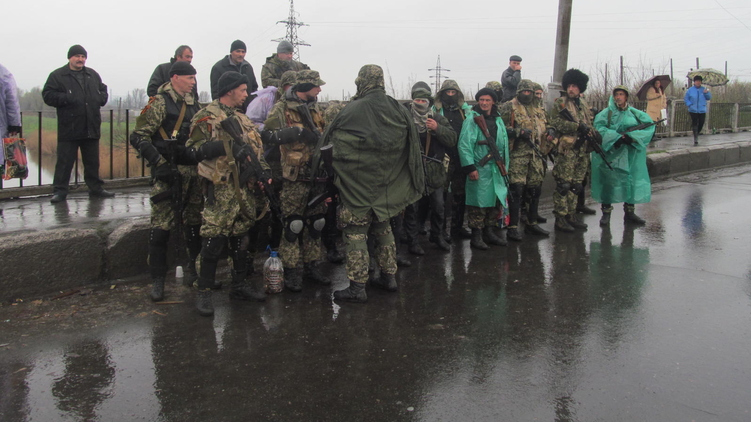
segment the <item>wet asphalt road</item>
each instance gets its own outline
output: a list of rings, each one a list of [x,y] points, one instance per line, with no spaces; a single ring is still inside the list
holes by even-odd
[[[302,294],[281,293],[262,304],[228,302],[226,290],[215,295],[216,317],[201,318],[192,311],[193,292],[174,284],[168,285],[168,299],[186,303],[156,306],[146,300],[149,289],[144,283],[98,289],[54,301],[29,302],[0,308],[0,421],[243,421],[247,420],[362,421],[747,421],[751,419],[751,247],[749,236],[751,196],[751,166],[682,177],[656,185],[652,203],[636,207],[649,224],[641,228],[623,227],[621,208],[617,206],[609,231],[597,226],[599,215],[585,218],[590,230],[479,251],[470,250],[468,240],[454,244],[450,253],[440,253],[424,241],[428,254],[399,272],[400,291],[395,294],[369,290],[369,304],[332,304],[330,289],[308,284]],[[330,266],[336,289],[346,283],[343,267]]]

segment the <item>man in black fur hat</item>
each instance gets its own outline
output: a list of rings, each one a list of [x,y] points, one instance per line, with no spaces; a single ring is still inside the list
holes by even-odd
[[[559,132],[558,154],[553,171],[556,187],[553,195],[554,199],[554,211],[556,218],[555,229],[564,232],[572,232],[576,229],[586,230],[587,225],[577,219],[576,212],[578,195],[583,189],[583,183],[590,165],[590,147],[584,141],[584,135],[596,135],[592,127],[593,117],[589,106],[581,96],[586,90],[589,77],[578,69],[569,69],[562,76],[562,86],[566,94],[556,99],[551,109],[550,124]],[[563,110],[568,110],[575,121],[570,121],[560,115]]]

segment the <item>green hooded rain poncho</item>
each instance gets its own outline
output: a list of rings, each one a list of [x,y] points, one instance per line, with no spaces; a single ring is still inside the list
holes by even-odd
[[[379,221],[384,221],[394,216],[421,198],[425,188],[419,137],[408,110],[392,98],[385,94],[383,72],[378,65],[364,65],[356,78],[357,93],[352,102],[345,107],[327,127],[319,142],[318,148],[333,143],[333,165],[335,173],[334,183],[338,189],[340,200],[355,217],[364,218],[371,210]],[[316,153],[314,166],[321,160]]]
[[[474,108],[468,112],[464,121],[458,144],[458,151],[462,167],[475,166],[479,174],[479,180],[473,181],[467,177],[465,185],[466,199],[466,205],[484,208],[495,206],[498,199],[505,208],[508,189],[494,160],[488,161],[483,167],[478,164],[489,152],[488,146],[478,144],[479,141],[484,141],[485,137],[478,125],[474,122],[474,117],[479,115]],[[504,158],[506,169],[509,165],[508,137],[502,118],[494,110],[497,128],[496,145]]]
[[[602,145],[606,156],[614,170],[610,170],[598,154],[592,153],[591,166],[592,172],[591,195],[594,200],[602,204],[627,203],[631,204],[648,203],[651,198],[651,184],[646,161],[646,150],[655,130],[654,126],[628,133],[634,142],[629,145],[625,144],[615,145],[628,128],[644,123],[651,123],[652,119],[646,113],[629,106],[624,110],[619,108],[611,94],[608,107],[600,112],[595,118],[594,127],[602,136],[603,140]],[[628,89],[623,86],[618,86],[612,91],[621,90],[629,94]]]

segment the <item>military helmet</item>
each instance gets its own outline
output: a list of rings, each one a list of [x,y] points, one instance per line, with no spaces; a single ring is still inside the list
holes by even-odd
[[[528,79],[522,79],[519,84],[517,88],[517,92],[525,91],[525,90],[534,92],[535,91],[534,82]]]
[[[500,82],[496,81],[489,81],[485,86],[485,88],[489,88],[493,90],[498,91],[502,90],[502,85]]]
[[[297,82],[297,72],[292,70],[288,70],[290,71],[285,71],[282,75],[280,79],[280,87],[281,87],[289,85],[295,85]]]

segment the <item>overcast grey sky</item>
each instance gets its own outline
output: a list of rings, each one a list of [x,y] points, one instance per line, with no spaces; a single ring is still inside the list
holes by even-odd
[[[457,0],[363,2],[348,0],[295,0],[299,20],[310,25],[299,29],[299,37],[313,46],[301,48],[301,60],[320,73],[326,83],[321,94],[339,100],[343,92],[354,94],[356,73],[363,64],[374,63],[382,66],[399,94],[406,93],[412,82],[419,80],[431,81],[438,54],[450,77],[466,90],[500,78],[511,54],[522,55],[523,77],[545,84],[552,74],[558,0],[487,1]],[[285,36],[285,25],[275,23],[288,17],[289,0],[226,2],[142,0],[119,1],[101,0],[41,0],[33,1],[5,1],[1,8],[4,19],[0,29],[0,62],[13,72],[20,89],[42,86],[51,71],[67,63],[66,54],[70,45],[81,43],[89,52],[87,65],[98,71],[115,96],[125,96],[132,88],[145,88],[155,65],[167,61],[179,44],[188,44],[194,49],[199,89],[208,91],[211,65],[227,54],[232,40],[241,39],[249,46],[246,58],[251,64],[260,83],[261,66],[277,46],[269,40]],[[747,0],[625,0],[574,0],[569,64],[588,73],[607,62],[612,68],[623,54],[628,78],[640,66],[652,68],[658,73],[669,73],[669,59],[673,58],[675,78],[683,77],[699,56],[701,66],[723,69],[727,60],[730,79],[751,80],[751,2]]]

